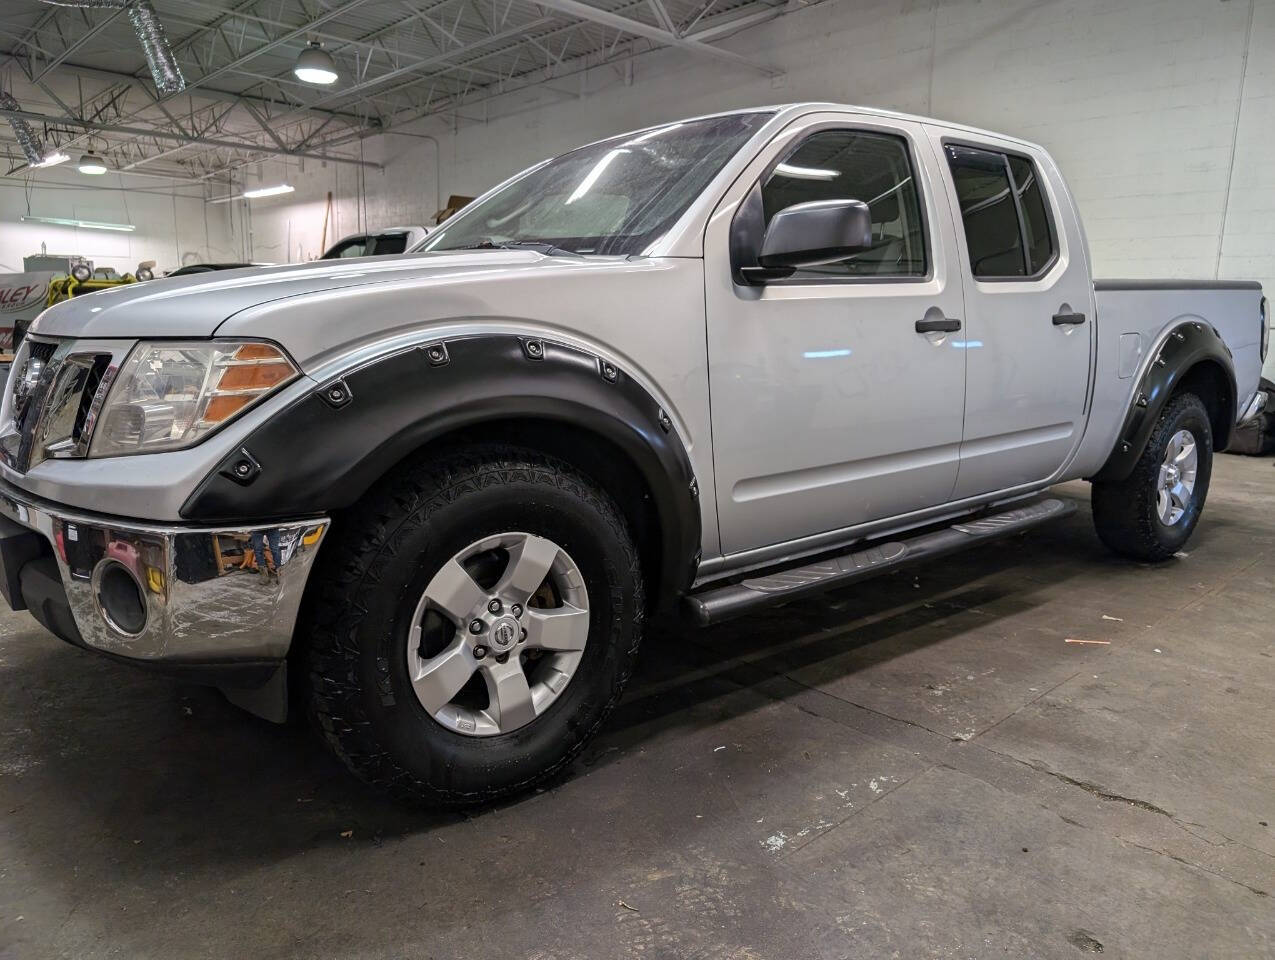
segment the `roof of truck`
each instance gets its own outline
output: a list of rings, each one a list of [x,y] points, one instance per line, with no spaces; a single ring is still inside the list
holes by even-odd
[[[1016,142],[1025,146],[1036,147],[1035,143],[1013,135],[947,120],[885,109],[854,104],[813,101],[775,104],[729,110],[650,125],[630,132],[634,133],[666,126],[671,122],[679,122],[748,113],[767,112],[785,120],[813,112],[829,111],[858,113],[884,118],[931,124],[962,133],[983,137],[992,137]]]

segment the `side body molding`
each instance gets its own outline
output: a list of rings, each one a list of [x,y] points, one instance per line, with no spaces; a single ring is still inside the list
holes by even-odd
[[[1216,364],[1224,373],[1224,379],[1228,391],[1224,431],[1215,431],[1214,446],[1219,452],[1229,445],[1233,426],[1237,392],[1232,355],[1222,338],[1212,326],[1199,320],[1189,320],[1174,327],[1161,344],[1158,352],[1145,371],[1135,391],[1113,450],[1101,469],[1090,479],[1101,482],[1117,482],[1128,477],[1145,449],[1151,433],[1166,403],[1179,384],[1202,362]]]
[[[666,598],[689,587],[701,549],[701,525],[697,486],[688,455],[668,416],[638,382],[609,362],[561,343],[506,335],[477,335],[427,343],[378,358],[326,382],[267,421],[205,478],[180,509],[184,519],[203,522],[230,518],[259,521],[339,510],[356,502],[386,471],[431,440],[491,421],[551,421],[594,434],[609,442],[634,464],[652,499],[659,525],[661,592]]]

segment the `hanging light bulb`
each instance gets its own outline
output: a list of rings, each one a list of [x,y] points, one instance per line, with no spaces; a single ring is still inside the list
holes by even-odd
[[[79,160],[78,169],[80,173],[91,175],[100,175],[108,172],[108,167],[104,159],[90,151],[82,155]]]
[[[329,85],[335,82],[339,75],[333,58],[323,49],[320,42],[312,41],[299,55],[293,70],[295,76],[302,82],[319,85]]]

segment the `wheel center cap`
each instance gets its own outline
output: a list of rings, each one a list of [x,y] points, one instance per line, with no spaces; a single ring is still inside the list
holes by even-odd
[[[498,649],[505,650],[513,646],[519,636],[519,625],[513,617],[502,617],[493,623],[490,634],[492,645]]]
[[[1179,478],[1179,470],[1174,466],[1170,466],[1166,473],[1166,479],[1171,486],[1177,483]]]

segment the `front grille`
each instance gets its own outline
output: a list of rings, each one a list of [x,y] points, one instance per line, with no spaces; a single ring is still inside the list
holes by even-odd
[[[86,425],[91,432],[92,422],[89,418],[96,396],[109,367],[111,358],[107,355],[95,355],[93,364],[88,368],[85,383],[79,397],[72,433],[77,442],[89,439]]]
[[[13,389],[14,415],[15,426],[21,431],[39,417],[34,401],[37,394],[45,391],[51,374],[50,363],[57,349],[58,343],[29,339],[24,342],[25,357],[20,354],[16,359],[11,372],[10,385]]]
[[[57,349],[57,344],[54,342],[31,339],[30,344],[30,356],[44,364],[51,358]]]
[[[74,342],[42,340],[29,337],[24,340],[15,359],[6,389],[4,407],[9,421],[0,426],[0,458],[13,469],[24,472],[47,458],[85,457],[98,409],[117,368],[113,353],[76,352]]]

